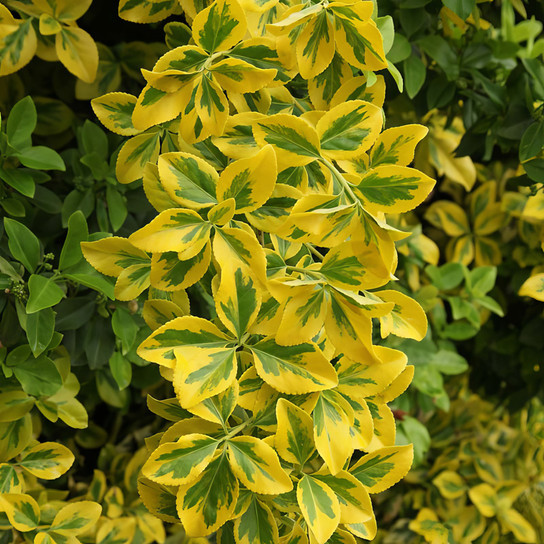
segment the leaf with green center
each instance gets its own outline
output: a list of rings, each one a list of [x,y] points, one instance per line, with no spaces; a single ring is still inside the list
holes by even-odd
[[[297,501],[303,516],[309,528],[312,532],[319,544],[325,544],[336,529],[340,520],[340,506],[335,493],[324,483],[308,475],[304,475],[299,481],[297,489]]]
[[[245,276],[240,267],[234,270],[222,269],[220,283],[215,296],[215,303],[217,314],[223,323],[240,342],[245,334],[249,329],[255,320],[260,309],[262,298],[260,292],[257,290],[251,277]]]
[[[179,258],[183,260],[191,258],[200,253],[208,241],[211,228],[210,224],[202,219],[195,211],[187,209],[173,209],[162,212],[146,226],[138,230],[130,236],[129,242],[139,249],[145,251],[160,253],[172,251],[179,253]]]
[[[87,83],[93,83],[97,73],[99,58],[97,46],[91,36],[85,31],[75,26],[62,26],[62,30],[55,35],[55,50],[61,63],[73,74],[80,79]]]
[[[255,345],[248,346],[254,355],[255,367],[260,377],[273,388],[281,392],[289,394],[299,394],[313,392],[331,388],[337,384],[337,377],[334,368],[328,361],[315,343],[305,343],[294,346],[281,346],[276,343],[273,338],[266,338]]]
[[[151,455],[142,468],[142,475],[159,484],[174,486],[186,484],[196,479],[211,461],[219,444],[217,440],[201,434],[188,434],[178,439],[176,443],[168,442],[160,445]]]
[[[50,480],[58,478],[70,468],[74,461],[74,455],[69,449],[62,445],[52,442],[45,442],[26,450],[18,464],[38,478]]]
[[[362,258],[357,255],[358,248],[354,242],[346,242],[330,249],[323,260],[320,272],[327,280],[332,285],[349,290],[356,290],[363,289],[365,285],[366,266],[364,264]]]
[[[5,25],[11,32],[6,33],[4,29],[0,35],[0,76],[4,76],[16,72],[29,63],[34,56],[37,46],[37,37],[30,18],[23,21],[14,19],[8,9],[3,4],[0,8],[0,24]]]
[[[398,291],[392,290],[381,291],[375,292],[376,296],[387,302],[393,302],[395,305],[390,314],[380,317],[381,331],[382,338],[387,337],[391,333],[404,338],[411,338],[420,341],[425,337],[427,330],[427,320],[425,312],[417,302],[411,298]]]
[[[179,8],[178,3],[174,0],[162,0],[158,1],[148,0],[120,0],[118,10],[119,16],[124,20],[136,23],[152,23],[159,22],[177,12]]]
[[[0,463],[0,494],[11,493],[21,493],[23,486],[23,481],[21,475],[16,471],[14,466],[10,464],[6,463]]]
[[[379,449],[369,454],[364,456],[354,465],[348,471],[361,482],[369,493],[379,493],[389,488],[403,478],[407,473],[412,465],[413,455],[413,447],[411,444],[406,446],[393,446]]]
[[[217,0],[205,9],[199,12],[193,21],[192,29],[192,33],[195,43],[210,53],[217,51],[222,51],[230,49],[243,39],[246,33],[247,23],[244,11],[236,0]]]
[[[211,256],[211,244],[206,244],[203,250],[195,256],[185,260],[180,260],[177,252],[153,253],[151,261],[150,283],[153,287],[165,291],[177,291],[187,288],[199,281],[209,268]]]
[[[279,544],[279,537],[276,519],[272,513],[271,509],[263,502],[254,497],[242,516],[236,519],[234,526],[235,537],[237,544]]]
[[[316,110],[322,110],[327,111],[333,97],[345,81],[349,81],[352,77],[352,72],[349,66],[338,53],[335,53],[329,65],[319,74],[308,81],[308,90],[310,99]]]
[[[79,501],[68,505],[61,508],[56,515],[51,525],[49,530],[64,536],[74,536],[84,532],[97,523],[102,511],[102,507],[95,502],[89,501]]]
[[[327,112],[319,121],[316,128],[320,138],[321,148],[323,155],[331,159],[343,159],[354,158],[369,149],[379,135],[382,125],[382,111],[377,107],[369,103],[359,100],[352,100],[339,105]]]
[[[222,392],[230,386],[236,378],[237,364],[236,348],[229,346],[222,348],[210,348],[202,346],[183,346],[175,349],[176,359],[174,374],[174,387],[182,408],[189,408],[209,398]]]
[[[163,154],[159,157],[158,166],[161,183],[170,197],[182,207],[197,209],[213,206],[217,203],[216,194],[216,186],[219,177],[215,169],[206,162],[198,157],[187,153],[176,152]]]
[[[275,451],[265,442],[254,437],[246,436],[240,436],[228,440],[228,456],[231,469],[244,486],[256,493],[276,495],[290,491],[293,487],[291,480],[281,467],[279,459]]]
[[[238,481],[231,469],[225,452],[218,455],[206,468],[193,483],[180,486],[177,495],[177,509],[179,517],[187,534],[192,537],[209,535],[223,525],[230,517],[236,505],[239,489]]]
[[[355,477],[345,470],[343,470],[334,475],[320,472],[312,475],[312,477],[324,483],[334,491],[338,499],[340,507],[340,523],[361,523],[370,520],[373,516],[373,511],[370,496],[362,484]]]
[[[154,331],[138,348],[138,355],[144,359],[171,368],[175,365],[174,349],[181,347],[195,347],[199,346],[203,349],[219,349],[224,348],[232,341],[209,321],[192,316],[184,316],[171,321]]]
[[[403,213],[413,209],[423,202],[435,185],[435,181],[421,172],[412,168],[400,166],[387,165],[377,167],[370,170],[365,174],[357,186],[357,191],[361,196],[365,209],[372,214],[377,214],[381,212],[390,213]]]
[[[222,228],[216,230],[216,234],[213,241],[213,251],[214,257],[222,270],[232,273],[233,270],[237,268],[241,269],[243,275],[251,278],[260,284],[265,284],[266,280],[266,260],[264,251],[254,234],[240,228]]]
[[[372,168],[382,165],[408,166],[414,159],[415,149],[418,143],[428,134],[428,128],[421,125],[412,124],[387,129],[379,135],[374,145],[370,154],[370,164]]]
[[[142,178],[144,173],[144,169],[149,162],[156,163],[159,155],[160,147],[159,133],[149,132],[135,136],[126,142],[120,150],[116,163],[116,176],[120,183],[127,184]]]
[[[18,455],[29,443],[32,438],[32,427],[31,416],[27,413],[21,418],[17,420],[5,423],[0,423],[0,462],[8,461]]]
[[[23,417],[34,405],[34,399],[21,390],[13,390],[0,393],[0,423],[15,421]]]
[[[239,395],[239,386],[236,380],[226,390],[219,394],[209,398],[194,406],[190,407],[189,411],[200,418],[219,424],[226,427],[228,420],[238,403]]]
[[[287,114],[276,114],[265,118],[261,121],[256,121],[253,126],[254,139],[261,148],[270,143],[276,152],[278,163],[278,170],[282,170],[286,167],[303,166],[320,158],[320,147],[318,135],[315,129],[303,119]]]
[[[301,76],[306,80],[313,78],[325,70],[332,60],[335,53],[334,34],[334,28],[333,19],[330,15],[327,10],[323,10],[305,24],[296,41],[296,52],[298,67]]]
[[[7,493],[0,495],[0,506],[7,516],[13,528],[19,531],[24,532],[32,531],[38,526],[40,519],[40,510],[36,501],[29,495],[23,494]]]
[[[95,114],[103,125],[114,133],[124,136],[134,136],[140,132],[134,128],[132,121],[132,114],[136,104],[137,98],[127,93],[117,92],[113,92],[94,99],[91,102],[92,107]]]
[[[211,70],[220,86],[229,93],[254,93],[267,86],[272,82],[276,75],[276,69],[260,69],[251,64],[240,59],[226,58],[213,64]]]
[[[251,157],[244,159],[240,159],[232,163],[222,172],[217,185],[217,196],[219,200],[225,200],[229,198],[234,198],[236,202],[236,213],[245,213],[253,211],[261,207],[271,196],[275,187],[277,174],[276,159],[272,146],[268,145]]]
[[[138,493],[145,507],[155,516],[161,520],[171,523],[178,523],[179,519],[177,513],[175,488],[161,485],[142,476],[138,480]]]
[[[276,405],[277,429],[274,439],[274,447],[285,461],[303,466],[315,451],[313,433],[313,422],[311,417],[303,410],[287,400],[282,398],[278,400]]]
[[[317,450],[332,474],[337,474],[342,469],[354,450],[351,440],[338,440],[338,436],[348,437],[353,420],[353,411],[349,403],[339,394],[335,390],[323,392],[320,394],[312,414],[314,423],[314,439]]]

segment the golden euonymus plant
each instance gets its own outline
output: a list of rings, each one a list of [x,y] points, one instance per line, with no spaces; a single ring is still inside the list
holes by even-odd
[[[395,422],[387,403],[406,389],[414,372],[403,353],[373,343],[373,320],[380,321],[381,334],[422,339],[428,325],[420,305],[391,286],[397,262],[395,243],[406,235],[386,222],[386,214],[401,214],[418,206],[433,188],[433,179],[408,166],[426,129],[418,125],[383,130],[384,81],[372,72],[387,67],[382,36],[373,17],[372,1],[292,4],[217,0],[198,12],[182,5],[193,29],[187,43],[164,54],[151,71],[143,71],[147,84],[139,97],[115,92],[92,101],[97,117],[112,131],[131,137],[120,151],[116,169],[121,182],[131,182],[142,177],[145,193],[159,215],[128,238],[112,237],[82,244],[85,257],[99,272],[116,277],[116,297],[130,301],[149,289],[142,313],[153,332],[138,348],[141,358],[159,364],[164,377],[173,382],[177,398],[148,401],[151,409],[174,424],[147,442],[152,451],[143,468],[138,490],[147,508],[164,521],[181,521],[189,536],[206,536],[218,530],[218,542],[277,542],[355,542],[353,535],[372,540],[377,530],[369,494],[378,493],[403,478],[412,463],[412,446],[395,446]],[[190,315],[187,289],[211,301],[209,314]]]

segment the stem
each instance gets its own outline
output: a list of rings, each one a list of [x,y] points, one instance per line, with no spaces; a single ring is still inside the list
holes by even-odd
[[[326,159],[322,158],[320,159],[327,167],[335,177],[342,186],[343,190],[349,195],[354,203],[362,207],[361,203],[359,199],[355,194],[352,189],[349,183],[332,163]]]
[[[305,244],[305,246],[309,249],[312,254],[322,261],[324,257],[324,256],[319,253],[311,244]]]

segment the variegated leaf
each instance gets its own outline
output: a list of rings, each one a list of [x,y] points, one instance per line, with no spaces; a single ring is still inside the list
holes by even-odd
[[[338,393],[333,391],[325,391],[320,394],[312,414],[314,423],[314,439],[316,447],[320,455],[333,475],[341,471],[353,452],[354,448],[351,440],[338,440],[338,436],[349,436],[351,427],[353,423],[353,411],[350,404]]]
[[[80,501],[66,505],[60,509],[53,520],[49,530],[64,536],[75,536],[86,531],[91,527],[96,524],[102,512],[102,508],[98,503],[90,501]]]
[[[36,529],[40,520],[40,509],[35,499],[26,494],[6,493],[0,495],[0,507],[6,514],[13,528],[22,532],[27,532]]]
[[[277,522],[269,507],[263,502],[254,497],[253,498],[245,511],[234,523],[235,541],[239,544],[279,544],[279,536]]]
[[[276,452],[264,441],[251,436],[238,436],[227,441],[229,463],[234,473],[244,486],[256,493],[267,494],[280,494],[290,491],[293,486],[290,478],[283,470]]]
[[[294,346],[281,346],[276,343],[273,338],[266,338],[255,345],[249,346],[254,356],[255,366],[260,377],[271,386],[281,392],[289,394],[299,394],[319,391],[332,388],[337,384],[337,378],[335,370],[315,344],[311,343],[305,343]]]
[[[219,394],[210,398],[206,399],[197,405],[190,407],[189,411],[195,415],[205,420],[219,424],[226,428],[228,420],[238,403],[239,395],[239,386],[236,380],[226,390]]]
[[[18,464],[36,477],[49,480],[55,479],[62,475],[70,468],[74,461],[74,455],[69,449],[62,445],[52,442],[44,442],[24,452],[21,459]]]
[[[391,333],[401,337],[414,339],[419,341],[424,338],[427,331],[427,320],[425,312],[417,302],[411,298],[398,291],[393,290],[377,291],[375,295],[387,302],[393,302],[395,305],[390,314],[385,315],[380,317],[381,331],[382,338],[386,337]]]
[[[411,444],[406,446],[393,446],[380,449],[362,457],[358,462],[349,469],[349,472],[362,483],[369,493],[379,493],[387,489],[396,483],[406,475],[412,465],[413,455],[413,447]]]
[[[379,108],[369,103],[359,100],[352,100],[334,107],[321,118],[317,125],[317,131],[319,135],[323,155],[331,159],[343,159],[354,158],[369,149],[379,135],[382,125],[382,113]]]
[[[192,537],[209,535],[215,531],[231,518],[232,513],[235,507],[239,491],[238,481],[230,467],[225,453],[220,453],[192,483],[180,486],[177,495],[177,508],[179,517],[187,534]]]
[[[192,316],[183,316],[169,322],[152,333],[138,348],[138,355],[144,359],[171,368],[175,365],[174,349],[182,347],[190,347],[199,346],[203,349],[216,349],[225,348],[230,342],[229,338],[220,331],[217,327],[207,320]]]
[[[229,198],[234,198],[236,202],[236,213],[251,212],[261,207],[272,195],[276,181],[277,174],[275,153],[271,145],[267,145],[253,156],[245,159],[240,159],[232,163],[222,172],[217,185],[217,196],[219,200],[225,200]]]
[[[313,434],[313,422],[311,417],[303,410],[284,398],[280,398],[276,404],[277,430],[274,439],[274,447],[285,461],[303,466],[311,456],[315,450]]]
[[[137,99],[136,97],[127,93],[117,92],[112,92],[98,98],[94,98],[91,102],[92,107],[95,114],[103,125],[111,131],[122,136],[134,136],[140,132],[134,128],[132,121],[132,115]]]
[[[208,241],[211,228],[211,224],[202,219],[195,211],[187,209],[173,209],[162,212],[152,221],[147,225],[133,233],[129,238],[129,242],[138,248],[145,251],[162,253],[170,251],[178,252],[180,259],[185,260],[193,257],[200,253]]]
[[[170,486],[187,484],[196,479],[211,461],[219,444],[217,440],[202,434],[191,434],[180,437],[176,443],[164,443],[155,450],[142,468],[142,475],[157,483]]]
[[[299,481],[297,489],[297,501],[306,522],[319,544],[325,544],[336,529],[340,520],[340,506],[336,495],[329,486],[309,475],[304,475]]]
[[[386,165],[407,166],[413,161],[416,145],[428,134],[428,128],[421,125],[412,124],[387,129],[379,135],[374,145],[370,154],[370,164],[372,168],[381,165]]]
[[[217,203],[216,192],[218,177],[216,170],[205,161],[196,156],[181,152],[163,154],[159,157],[158,166],[161,183],[170,197],[182,207],[197,209],[213,206]]]

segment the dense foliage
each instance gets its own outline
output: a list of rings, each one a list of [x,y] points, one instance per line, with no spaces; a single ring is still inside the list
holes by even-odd
[[[367,1],[187,0],[8,0],[0,5],[0,288],[0,542],[85,543],[217,542],[221,543],[374,542],[489,543],[542,542],[544,364],[540,363],[543,289],[544,86],[542,5],[520,1],[390,0]]]

